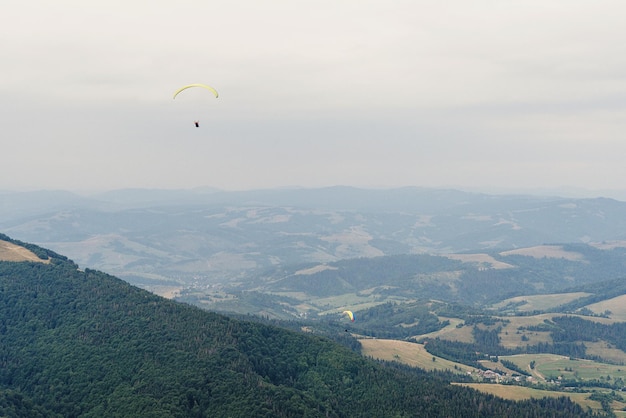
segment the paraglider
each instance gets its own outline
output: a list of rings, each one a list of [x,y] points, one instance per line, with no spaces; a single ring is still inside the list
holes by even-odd
[[[173,95],[173,99],[177,99],[175,98],[179,95],[178,94],[187,89],[196,87],[203,88],[210,91],[217,99],[219,96],[217,90],[212,87],[208,85],[204,84],[194,83],[196,84],[192,84],[186,85],[180,88],[176,91],[175,91]],[[197,121],[194,121],[195,127],[199,127],[199,121],[195,120]]]
[[[343,313],[344,314],[346,314],[350,319],[352,323],[353,321],[354,323],[355,319],[353,312],[348,310],[343,311]]]
[[[208,90],[214,94],[215,98],[218,98],[218,92],[212,87],[208,85],[195,83],[196,84],[191,84],[183,86],[174,93],[173,98],[175,99],[178,94],[183,91],[189,88],[196,87],[204,88]]]

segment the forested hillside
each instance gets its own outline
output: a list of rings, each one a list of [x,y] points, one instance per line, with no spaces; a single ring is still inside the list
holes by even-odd
[[[518,402],[506,401],[465,388],[449,385],[445,378],[376,363],[328,340],[261,324],[236,320],[161,298],[108,275],[92,270],[80,271],[75,263],[42,249],[41,256],[50,257],[50,263],[0,261],[0,416],[118,417],[262,417],[442,416],[455,417],[500,416],[515,417],[546,416],[558,417],[587,416],[587,412],[565,398]]]
[[[459,305],[481,308],[516,296],[559,293],[572,291],[592,293],[579,301],[562,301],[564,311],[569,311],[576,303],[580,306],[626,293],[625,287],[614,284],[604,291],[605,282],[616,281],[621,284],[626,268],[626,249],[623,245],[603,249],[587,244],[555,244],[523,249],[447,255],[410,254],[341,260],[336,262],[280,265],[246,276],[235,283],[218,287],[195,287],[182,290],[175,296],[179,300],[217,311],[261,314],[286,319],[305,316],[309,318],[328,318],[348,308],[360,312],[372,306],[388,303],[436,300]]]

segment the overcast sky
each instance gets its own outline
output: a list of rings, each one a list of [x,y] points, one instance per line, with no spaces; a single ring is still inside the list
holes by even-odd
[[[349,185],[367,187],[419,186],[468,188],[484,190],[553,188],[563,186],[597,190],[626,189],[626,31],[623,26],[626,7],[624,0],[488,0],[331,0],[149,0],[5,0],[0,17],[0,189],[19,190],[47,189],[96,190],[133,187],[184,188],[207,186],[237,190],[273,187]],[[187,90],[172,100],[173,91],[188,83],[208,83],[221,93],[217,100],[204,89]]]

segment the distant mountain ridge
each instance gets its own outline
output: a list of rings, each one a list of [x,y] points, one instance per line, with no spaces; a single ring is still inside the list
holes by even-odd
[[[499,249],[505,250],[551,243],[584,243],[626,239],[626,202],[602,198],[590,199],[526,196],[499,196],[448,190],[412,188],[370,190],[347,187],[331,187],[320,189],[287,189],[226,192],[211,189],[193,190],[122,190],[86,197],[60,192],[4,193],[0,205],[0,230],[25,241],[35,242],[65,254],[82,266],[106,271],[143,286],[167,285],[182,286],[228,282],[254,271],[287,264],[315,262],[332,262],[348,258],[406,254],[440,254]]]

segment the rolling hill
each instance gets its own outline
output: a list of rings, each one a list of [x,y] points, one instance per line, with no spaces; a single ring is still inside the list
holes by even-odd
[[[310,318],[337,317],[345,308],[359,312],[378,305],[433,300],[481,309],[492,306],[502,314],[513,314],[549,311],[553,309],[572,312],[585,306],[625,294],[626,288],[621,285],[626,269],[626,247],[618,245],[608,247],[583,244],[553,244],[511,250],[441,255],[414,254],[348,259],[334,262],[281,265],[261,271],[256,271],[226,285],[209,287],[198,286],[186,288],[176,295],[176,299],[198,305],[211,310],[260,314],[286,319],[303,316]],[[597,311],[600,305],[595,305],[589,309]],[[557,296],[566,292],[568,296]]]
[[[64,192],[3,193],[0,205],[0,230],[24,241],[32,242],[66,255],[83,267],[104,271],[151,290],[163,288],[167,291],[228,283],[250,273],[282,265],[309,263],[328,263],[353,258],[410,254],[446,254],[468,252],[500,251],[558,243],[598,243],[626,239],[626,203],[609,199],[578,199],[553,197],[490,195],[449,190],[412,188],[369,190],[346,187],[331,187],[322,189],[296,189],[225,192],[213,190],[122,190],[87,196],[80,196]]]

